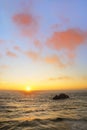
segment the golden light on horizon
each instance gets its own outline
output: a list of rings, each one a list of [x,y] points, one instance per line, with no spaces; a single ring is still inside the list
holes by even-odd
[[[27,92],[31,91],[31,87],[30,86],[26,86],[26,91],[29,91]]]

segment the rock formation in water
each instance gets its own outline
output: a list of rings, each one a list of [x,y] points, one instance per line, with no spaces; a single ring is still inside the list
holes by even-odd
[[[65,99],[69,98],[69,96],[63,93],[60,94],[53,97],[53,100]]]

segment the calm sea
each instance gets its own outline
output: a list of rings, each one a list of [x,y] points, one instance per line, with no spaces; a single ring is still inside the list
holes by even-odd
[[[57,94],[62,93],[59,91],[51,91],[35,92],[27,94],[22,92],[14,91],[0,91],[0,130],[87,130],[87,91],[70,91],[64,92],[70,96],[70,98],[66,100],[61,100],[55,101],[51,98]]]

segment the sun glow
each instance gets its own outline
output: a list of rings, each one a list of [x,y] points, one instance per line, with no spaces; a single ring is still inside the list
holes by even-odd
[[[31,87],[30,86],[26,86],[26,91],[31,91]]]

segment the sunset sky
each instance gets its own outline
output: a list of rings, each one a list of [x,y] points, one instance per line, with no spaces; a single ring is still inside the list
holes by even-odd
[[[57,90],[66,89],[87,89],[87,0],[0,0],[0,89],[25,90],[26,86],[30,86],[34,90],[50,90],[55,89],[53,90],[59,89]]]

